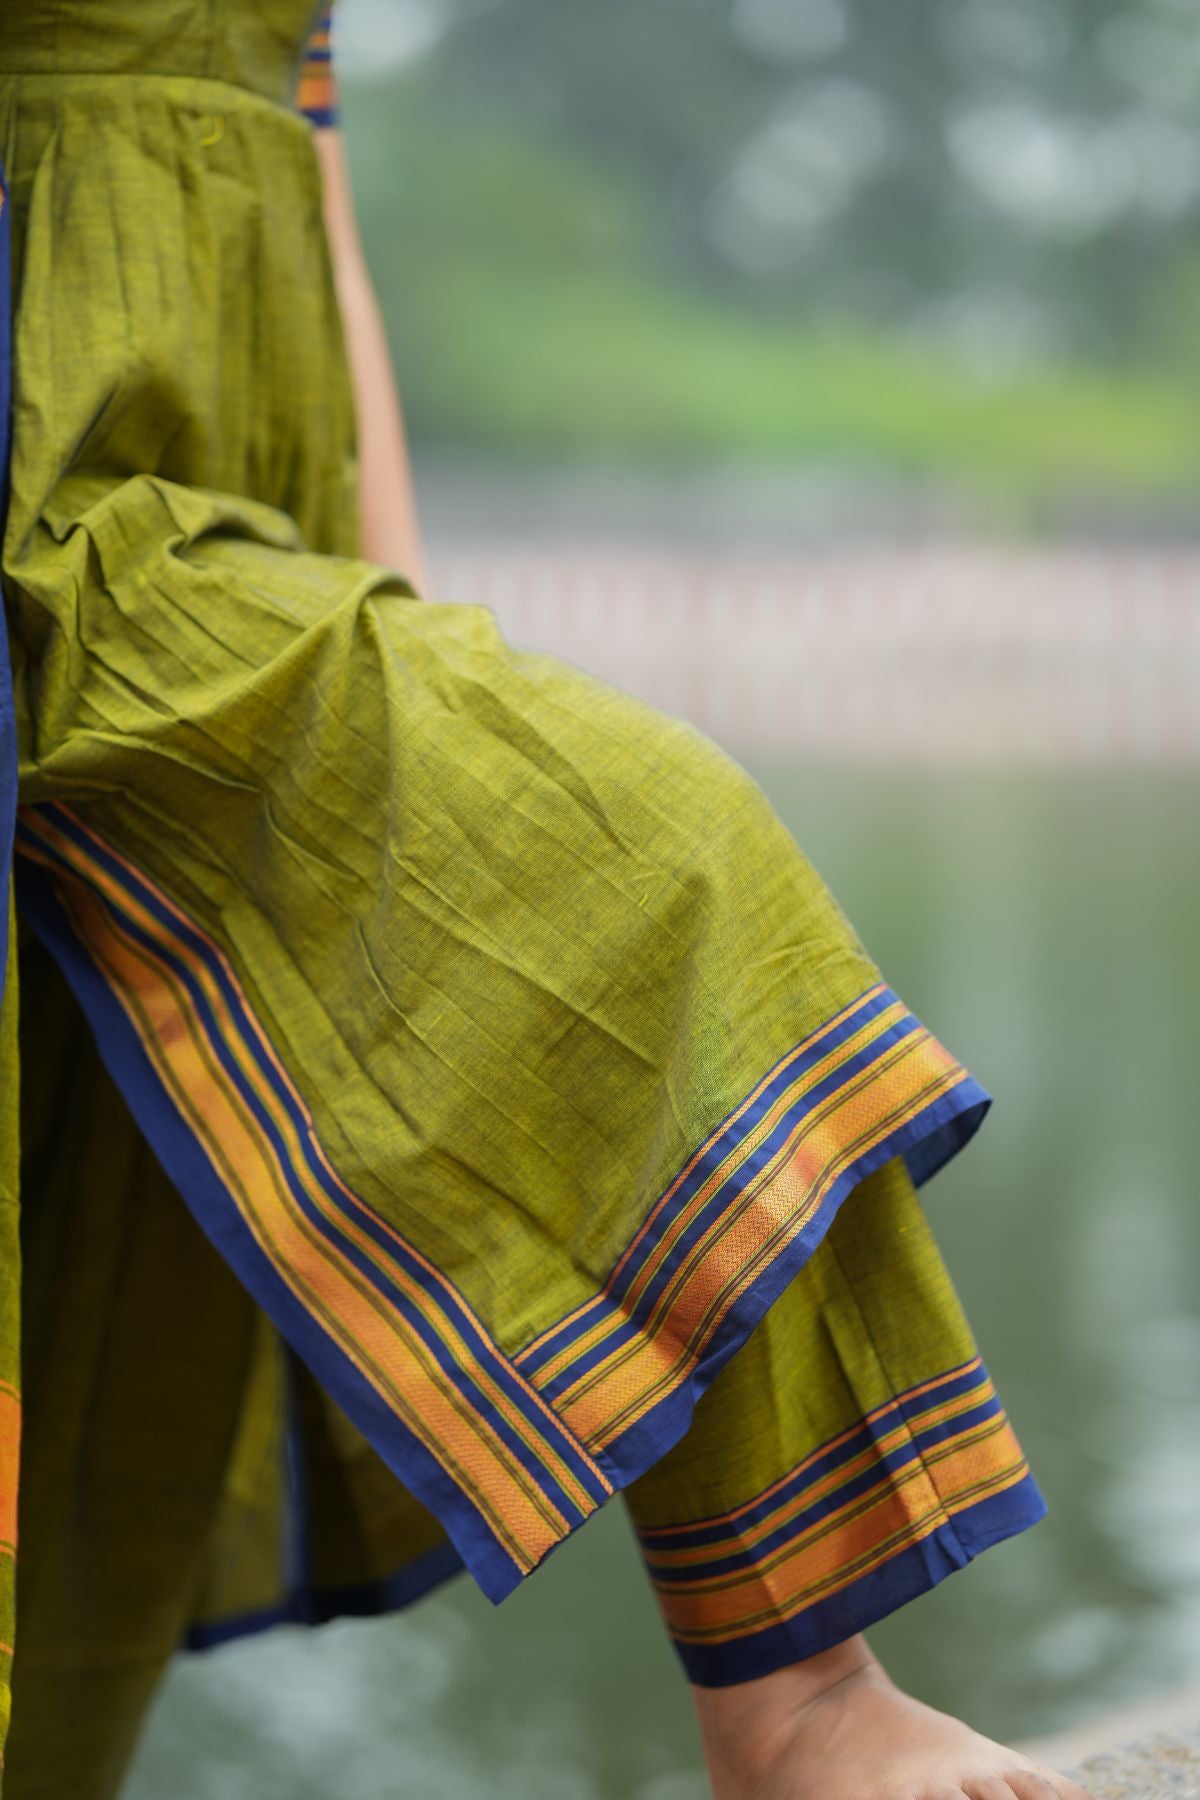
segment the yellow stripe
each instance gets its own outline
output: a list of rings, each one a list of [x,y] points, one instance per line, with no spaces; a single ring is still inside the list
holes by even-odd
[[[234,1088],[193,1040],[190,1010],[167,972],[152,964],[108,922],[99,900],[82,883],[68,904],[80,936],[99,961],[147,1053],[216,1163],[257,1243],[308,1311],[323,1322],[355,1367],[485,1514],[520,1567],[530,1569],[568,1530],[567,1524],[488,1425],[444,1379],[418,1335],[370,1289],[336,1247],[315,1239],[298,1214],[275,1153]]]
[[[772,1134],[783,1116],[831,1075],[907,1015],[907,1009],[897,1001],[858,1030],[805,1074],[801,1080],[779,1097],[757,1126],[731,1152],[730,1156],[671,1223],[671,1228],[622,1298],[622,1304],[632,1307],[671,1253],[673,1247],[737,1168]],[[719,1219],[710,1229],[709,1235],[720,1230]]]
[[[709,1529],[722,1524],[731,1524],[768,1500],[806,1468],[856,1435],[864,1425],[876,1423],[898,1407],[900,1396],[887,1401],[831,1439],[822,1444],[765,1490],[730,1512],[663,1526],[646,1527],[638,1534],[653,1553],[654,1541],[660,1533],[672,1537]],[[946,1384],[949,1380],[962,1378],[981,1364],[978,1356],[953,1371],[947,1371],[912,1389],[905,1391],[904,1400],[913,1400]]]
[[[319,1212],[347,1236],[405,1294],[447,1346],[455,1362],[490,1401],[585,1516],[597,1504],[549,1444],[512,1405],[442,1309],[432,1304],[427,1290],[333,1203],[308,1169],[292,1120],[246,1045],[207,963],[179,936],[174,935],[128,889],[41,816],[35,826],[63,857],[82,868],[88,882],[134,917],[144,931],[186,965],[218,1021],[223,1043],[232,1051],[245,1078],[287,1145],[290,1160]],[[498,1359],[509,1366],[476,1317],[430,1262],[362,1202],[333,1171],[315,1134],[312,1118],[241,991],[231,967],[217,945],[205,938],[226,979],[241,998],[259,1044],[303,1116],[311,1146],[338,1187],[364,1218],[369,1218],[418,1261],[431,1280],[448,1292]],[[156,898],[186,929],[206,937],[140,870],[135,870],[107,843],[106,852],[154,890]],[[559,1430],[564,1428],[538,1392],[515,1370],[512,1376],[529,1400]],[[579,1453],[606,1494],[612,1486],[580,1445]],[[74,820],[77,828],[96,838],[80,820]]]
[[[780,1096],[756,1126],[732,1147],[729,1154],[675,1217],[619,1301],[619,1315],[607,1309],[592,1328],[562,1350],[538,1372],[539,1385],[545,1386],[618,1328],[623,1316],[628,1316],[689,1227],[765,1139],[775,1130],[781,1117],[824,1080],[837,1067],[858,1053],[870,1040],[906,1015],[906,1009],[898,1001],[823,1059]],[[721,1233],[730,1215],[721,1214],[710,1228],[705,1238]],[[611,1289],[616,1277],[610,1277],[605,1289]],[[734,1204],[739,1205],[745,1201],[745,1191]]]
[[[835,1111],[843,1110],[861,1088],[875,1082],[909,1053],[913,1040],[909,1037],[832,1094],[818,1107],[804,1116],[770,1162],[740,1193],[730,1209],[718,1214],[692,1248],[659,1297],[645,1328],[652,1334],[664,1328],[669,1312],[691,1275],[709,1258],[708,1269],[714,1280],[714,1292],[719,1300],[737,1271],[737,1263],[719,1255],[718,1247],[735,1235],[736,1229],[762,1193],[770,1188],[777,1172],[796,1154],[797,1146],[818,1131]],[[810,1198],[803,1213],[782,1222],[779,1229],[761,1245],[759,1263],[792,1237],[815,1208],[815,1198]],[[705,1342],[710,1334],[704,1318],[698,1318],[689,1336],[701,1333]],[[753,1278],[748,1269],[744,1269],[743,1288]],[[716,1282],[722,1265],[727,1271],[726,1279]]]
[[[797,1146],[818,1131],[833,1112],[843,1107],[854,1094],[877,1079],[898,1060],[911,1053],[913,1037],[901,1040],[886,1055],[825,1099],[822,1104],[805,1115],[768,1165],[737,1196],[726,1211],[718,1213],[657,1300],[655,1310],[645,1325],[651,1335],[659,1329],[688,1272],[725,1237],[762,1192],[767,1191],[780,1167],[796,1154]],[[619,1308],[606,1313],[603,1326],[588,1334],[588,1341],[597,1342],[619,1330],[630,1308],[623,1297]],[[593,1369],[580,1376],[570,1390],[577,1395],[596,1373]],[[538,1373],[539,1383],[548,1380],[556,1364]],[[726,1258],[727,1280],[731,1279],[735,1268]],[[744,1146],[739,1146],[737,1155],[740,1161]],[[913,1034],[923,1039],[928,1033]],[[718,1180],[727,1178],[722,1170]]]
[[[930,1457],[885,1481],[875,1492],[850,1503],[747,1575],[658,1585],[659,1598],[672,1635],[686,1643],[720,1643],[793,1617],[807,1606],[844,1590],[988,1495],[1013,1487],[1028,1474],[1027,1464],[1006,1417],[1001,1416]],[[936,1486],[928,1471],[937,1466]]]
[[[0,1544],[15,1546],[17,1538],[17,1508],[21,1423],[22,1416],[20,1403],[13,1392],[0,1392]]]
[[[923,1030],[904,1039],[896,1050],[806,1118],[761,1187],[747,1194],[734,1221],[720,1221],[693,1252],[644,1331],[583,1377],[557,1404],[573,1431],[592,1449],[600,1448],[643,1416],[667,1385],[676,1385],[693,1368],[726,1313],[759,1274],[802,1229],[846,1168],[967,1076],[965,1070]]]
[[[995,1395],[990,1379],[918,1425],[901,1419],[893,1428],[873,1440],[849,1460],[798,1490],[788,1501],[744,1531],[730,1530],[726,1538],[674,1549],[648,1549],[656,1568],[680,1569],[714,1561],[725,1555],[753,1548],[826,1497],[914,1438],[916,1431],[978,1407]],[[994,1418],[985,1422],[989,1428]]]
[[[643,1223],[607,1279],[604,1291],[611,1291],[631,1257],[678,1190],[712,1146],[734,1126],[754,1104],[764,1090],[778,1079],[783,1070],[800,1057],[807,1054],[829,1034],[883,991],[883,984],[877,984],[799,1045],[780,1063],[773,1066],[735,1111],[717,1127],[693,1154]],[[596,1339],[594,1331],[577,1338],[538,1372],[538,1381],[545,1384],[580,1354],[581,1349]],[[544,1342],[596,1304],[594,1296],[531,1341],[520,1354],[520,1361],[530,1355]],[[742,1155],[746,1140],[740,1140],[722,1166],[722,1171]],[[796,1083],[788,1091],[789,1096],[801,1091],[807,1083]]]

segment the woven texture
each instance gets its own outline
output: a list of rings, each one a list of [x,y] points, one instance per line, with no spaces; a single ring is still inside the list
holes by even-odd
[[[438,605],[358,552],[353,400],[322,216],[312,120],[294,102],[314,9],[298,0],[203,6],[178,0],[30,0],[0,17],[0,138],[11,261],[12,473],[2,559],[18,746],[16,906],[27,941],[5,992],[1,1201],[16,1199],[13,1097],[25,1075],[27,1279],[7,1244],[2,1378],[18,1388],[14,1318],[23,1297],[30,1417],[21,1494],[40,1492],[18,1592],[36,1649],[16,1656],[17,1749],[31,1770],[39,1706],[76,1717],[77,1630],[97,1549],[114,1583],[91,1603],[114,1661],[139,1667],[126,1712],[112,1690],[96,1713],[119,1738],[180,1635],[199,1645],[275,1621],[399,1605],[463,1566],[498,1601],[616,1492],[628,1493],[669,1624],[693,1680],[737,1680],[845,1635],[1040,1515],[1043,1505],[967,1331],[914,1192],[975,1131],[988,1097],[887,986],[824,884],[747,774],[704,736],[547,656],[514,650],[484,607]],[[105,1794],[125,1750],[80,1728],[54,1791]],[[127,1494],[168,1466],[190,1472],[150,1525]],[[61,1460],[101,1413],[111,1455]],[[81,1467],[98,1486],[83,1511],[53,1504]],[[211,1305],[175,1304],[202,1267]]]

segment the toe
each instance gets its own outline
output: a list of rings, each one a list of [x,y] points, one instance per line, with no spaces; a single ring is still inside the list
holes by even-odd
[[[1013,1791],[1005,1777],[997,1775],[963,1779],[962,1790],[969,1800],[1012,1800]]]
[[[1077,1785],[1045,1768],[1017,1771],[1008,1776],[1008,1784],[1012,1794],[1019,1800],[1091,1800]]]
[[[1094,1796],[1080,1784],[1042,1765],[1038,1765],[1036,1773],[1048,1783],[1047,1796],[1053,1794],[1057,1800],[1094,1800]]]

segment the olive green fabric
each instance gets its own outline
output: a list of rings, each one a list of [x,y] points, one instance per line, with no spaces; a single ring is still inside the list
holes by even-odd
[[[403,574],[359,557],[353,404],[309,123],[288,104],[314,8],[305,0],[28,0],[0,11],[0,144],[12,231],[14,387],[11,499],[0,564],[13,655],[27,908],[90,1009],[102,1060],[46,952],[27,943],[4,1000],[0,1230],[13,1221],[18,1060],[25,1093],[25,1271],[5,1241],[0,1379],[14,1379],[18,1296],[29,1416],[22,1485],[11,1800],[113,1793],[152,1682],[181,1634],[268,1614],[294,1594],[297,1454],[309,1507],[304,1591],[360,1589],[416,1563],[442,1577],[457,1567],[448,1532],[497,1598],[613,1493],[625,1489],[648,1531],[739,1506],[905,1384],[940,1378],[970,1349],[902,1167],[845,1199],[860,1140],[882,1156],[888,1134],[947,1128],[971,1084],[887,994],[874,1000],[865,1042],[913,1048],[917,1072],[902,1093],[882,1051],[864,1098],[832,1111],[822,1154],[753,1173],[750,1127],[730,1151],[730,1206],[687,1259],[704,1291],[686,1316],[604,1313],[621,1267],[685,1224],[672,1185],[777,1067],[881,986],[879,973],[817,874],[746,773],[706,738],[554,659],[509,647],[488,610],[421,599]],[[547,1333],[597,1306],[618,1345],[602,1375],[557,1379]],[[864,1268],[803,1265],[809,1217]],[[703,1361],[728,1315],[721,1374]],[[854,1237],[882,1209],[896,1229]],[[1022,1478],[1011,1446],[993,1473]]]
[[[9,1800],[116,1794],[145,1707],[187,1624],[205,1549],[231,1467],[231,1449],[247,1379],[256,1308],[170,1187],[116,1092],[60,974],[44,949],[25,939],[20,958],[21,1009],[25,1427],[20,1494],[19,1626],[4,1791]]]
[[[400,575],[354,557],[352,403],[321,219],[318,173],[308,121],[243,89],[158,77],[102,81],[28,75],[0,82],[0,157],[9,173],[16,292],[13,493],[4,549],[24,804],[65,800],[225,947],[345,1181],[385,1218],[407,1224],[506,1349],[514,1350],[602,1284],[646,1200],[773,1060],[872,983],[877,972],[756,785],[708,739],[553,659],[509,648],[486,609],[418,601]],[[273,1],[299,32],[309,7]],[[0,57],[25,29],[3,19]],[[108,3],[117,20],[160,9]]]
[[[19,1059],[17,1039],[18,983],[15,910],[10,893],[7,917],[7,951],[5,980],[0,1006],[0,1416],[0,1501],[4,1513],[0,1523],[0,1750],[2,1754],[11,1712],[11,1671],[15,1638],[15,1560],[17,1529],[17,1486],[20,1451],[20,1380],[21,1264],[19,1234]]]
[[[730,1513],[812,1452],[892,1399],[974,1359],[978,1349],[904,1163],[896,1159],[866,1178],[838,1212],[824,1241],[699,1401],[687,1436],[624,1492],[636,1525],[649,1529]]]
[[[118,1793],[150,1699],[171,1655],[194,1629],[272,1612],[289,1597],[286,1352],[277,1334],[205,1238],[147,1150],[51,957],[24,931],[18,965],[21,1019],[27,1433],[21,1494],[20,1636],[13,1722],[4,1790],[8,1800],[111,1800]],[[972,1357],[975,1346],[903,1165],[893,1161],[862,1183],[834,1220],[824,1242],[699,1402],[690,1432],[624,1494],[640,1529],[731,1510],[882,1402]],[[311,1489],[310,1577],[314,1590],[352,1590],[393,1575],[446,1541],[441,1530],[309,1379],[301,1409]]]

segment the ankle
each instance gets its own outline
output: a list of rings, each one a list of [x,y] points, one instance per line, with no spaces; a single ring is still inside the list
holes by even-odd
[[[844,1681],[866,1678],[890,1683],[890,1678],[860,1634],[815,1655],[758,1678],[719,1688],[692,1687],[707,1764],[719,1793],[723,1782],[732,1779],[744,1782],[759,1778],[771,1765],[782,1741],[806,1709]]]

